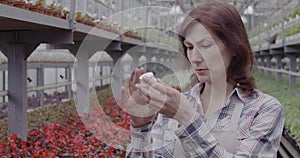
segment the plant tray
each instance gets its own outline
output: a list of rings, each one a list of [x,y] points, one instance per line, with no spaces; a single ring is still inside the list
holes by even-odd
[[[284,129],[283,132],[283,137],[281,141],[283,143],[290,153],[292,155],[298,157],[296,156],[300,156],[300,149],[299,145],[296,141],[288,131],[289,130]]]

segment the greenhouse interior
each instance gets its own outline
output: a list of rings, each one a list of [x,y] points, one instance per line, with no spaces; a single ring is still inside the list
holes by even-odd
[[[177,92],[182,92],[192,86],[194,72],[190,66],[189,54],[182,54],[182,46],[180,42],[181,34],[180,29],[184,21],[194,9],[212,1],[206,0],[0,0],[0,157],[117,157],[174,157],[160,152],[172,149],[156,149],[159,155],[154,155],[150,149],[128,149],[136,145],[142,144],[134,144],[132,131],[133,127],[131,114],[123,107],[128,106],[123,98],[122,87],[126,86],[126,78],[133,78],[137,74],[137,69],[142,68],[146,72],[153,72],[156,78]],[[300,30],[300,0],[218,0],[234,7],[238,13],[246,32],[255,64],[251,73],[256,83],[256,88],[262,92],[274,97],[282,104],[284,115],[284,125],[275,150],[271,150],[272,146],[255,145],[255,148],[269,148],[256,153],[252,146],[237,148],[236,157],[271,157],[265,153],[284,158],[300,157]],[[216,155],[203,154],[208,144],[201,144],[194,148],[192,143],[183,145],[183,150],[185,157],[223,157],[224,153],[233,157],[234,153],[227,152],[219,143],[215,149],[208,150]],[[248,132],[245,140],[250,139],[255,133]],[[177,136],[178,141],[184,143],[186,139],[194,139],[188,137],[183,139]],[[247,156],[242,154],[244,150],[251,150]],[[274,140],[266,140],[257,140],[257,143]],[[189,47],[185,46],[185,51],[189,52]],[[204,74],[201,69],[197,74]],[[259,115],[261,111],[254,111]],[[152,123],[159,120],[159,116]],[[219,153],[219,148],[224,149]],[[172,140],[162,140],[167,142]],[[199,153],[195,154],[196,149]]]

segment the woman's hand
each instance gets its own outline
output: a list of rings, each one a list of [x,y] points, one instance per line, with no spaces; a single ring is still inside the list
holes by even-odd
[[[143,80],[151,86],[148,88],[142,85],[138,84],[137,83],[136,88],[144,95],[142,96],[146,96],[150,99],[149,106],[150,108],[160,112],[170,118],[173,118],[178,121],[180,125],[182,125],[193,118],[196,112],[191,104],[184,95],[177,90],[164,83],[158,79],[156,80],[145,78],[145,80]]]
[[[123,102],[124,100],[124,106],[123,106],[128,113],[131,119],[133,127],[137,128],[148,124],[152,122],[157,113],[158,112],[152,109],[147,106],[148,102],[147,103],[148,98],[142,94],[139,90],[133,89],[131,85],[131,81],[130,77],[131,76],[127,77],[125,83],[125,87],[122,87],[121,91],[122,97]],[[136,69],[135,73],[134,74],[134,78],[133,83],[135,84],[140,83],[139,78],[145,71],[142,67],[141,69]]]

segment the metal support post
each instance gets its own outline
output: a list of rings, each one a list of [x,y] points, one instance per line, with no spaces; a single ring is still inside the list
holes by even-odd
[[[129,56],[132,56],[133,60],[132,66],[132,70],[133,70],[139,66],[140,65],[139,60],[139,58],[143,55],[141,53],[137,52],[133,52],[129,54],[131,55]]]
[[[120,89],[118,88],[121,88],[123,83],[124,83],[123,76],[124,78],[122,67],[120,64],[120,61],[118,64],[117,62],[119,59],[123,54],[123,52],[119,51],[110,51],[109,54],[113,59],[113,71],[112,75],[111,82],[113,93],[115,98],[119,99],[121,98]]]
[[[265,65],[265,57],[263,56],[260,57],[261,60],[260,65],[264,67]],[[261,70],[262,73],[266,72],[264,71],[266,70]]]
[[[147,62],[151,62],[153,60],[151,60],[153,56],[153,54],[147,53],[146,55],[145,53],[146,60]]]
[[[163,27],[160,25],[162,25],[161,22],[161,17],[160,13],[156,13],[158,14],[158,18],[157,22],[158,20],[157,25],[157,29],[158,27],[157,32],[157,41],[158,39],[157,43],[160,43],[160,33],[159,28]]]
[[[82,52],[78,52],[76,56],[78,60],[77,63],[77,67],[76,65],[77,70],[75,74],[77,83],[76,98],[77,98],[76,103],[77,110],[79,114],[87,112],[89,112],[89,89],[89,58],[91,57],[89,52],[85,52],[81,51]]]
[[[42,63],[41,65],[38,69],[37,67],[37,86],[44,86],[44,66]],[[40,106],[44,106],[44,96],[45,98],[44,94],[44,90],[40,90],[39,92],[38,90],[38,96],[40,99]]]
[[[100,75],[101,77],[104,76],[103,73],[103,65],[100,65]],[[100,82],[101,88],[103,85],[103,80],[105,79],[101,79]]]
[[[75,28],[75,20],[76,22],[75,17],[76,19],[75,15],[76,1],[77,0],[70,0],[70,13],[68,17],[69,25],[71,30],[74,30]]]
[[[282,56],[278,55],[279,56],[275,56],[276,60],[276,68],[278,69],[282,69]],[[282,73],[281,72],[277,72],[276,78],[278,79],[276,80],[282,80]]]
[[[266,67],[271,68],[272,64],[271,62],[272,56],[268,55],[266,58],[267,62],[266,63]],[[267,76],[271,78],[272,76],[272,72],[270,71],[268,71],[266,72]]]
[[[291,72],[296,72],[296,58],[297,58],[296,54],[293,54],[289,55],[289,57],[290,63],[289,68]],[[290,75],[289,76],[289,80],[290,86],[295,86],[296,84],[296,76]]]
[[[65,77],[66,75],[66,79],[68,82],[72,82],[72,68],[70,64],[69,63],[68,67],[64,68],[67,70],[65,70],[66,72]],[[66,90],[68,95],[68,99],[71,99],[72,97],[72,84],[66,86]]]
[[[5,91],[6,89],[6,70],[4,70],[2,71],[3,81],[2,80],[3,89],[1,90]],[[5,103],[6,99],[5,100],[6,96],[1,97],[3,98],[3,103]]]
[[[93,81],[92,86],[92,90],[95,90],[96,85],[96,81],[93,79],[96,78],[95,72],[96,70],[95,66],[97,66],[93,64],[92,67],[92,77]]]
[[[284,30],[285,32],[284,28],[285,30],[284,22],[285,20],[284,16],[285,18],[284,8],[285,10],[284,1],[279,1],[281,10],[281,34],[283,47],[285,44],[285,39]]]
[[[9,88],[8,95],[8,134],[10,135],[14,133],[18,134],[23,140],[27,141],[27,130],[28,126],[27,121],[27,67],[27,58],[38,45],[12,44],[3,44],[7,48],[2,52],[8,57],[8,90]]]

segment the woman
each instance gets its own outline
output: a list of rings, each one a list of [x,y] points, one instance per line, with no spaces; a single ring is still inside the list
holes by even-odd
[[[135,89],[130,86],[131,81],[128,77],[122,90],[122,95],[125,102],[125,106],[131,116],[131,143],[128,148],[127,157],[252,157],[276,157],[284,122],[284,116],[282,106],[276,99],[256,89],[254,80],[250,74],[254,61],[244,26],[238,13],[232,5],[220,2],[210,2],[202,5],[193,10],[184,21],[179,32],[184,54],[190,63],[199,81],[196,85],[183,94],[158,80],[144,79],[150,86],[143,86],[139,84],[139,76],[146,71],[142,69],[136,69],[134,78]],[[154,118],[158,114],[157,119]]]

